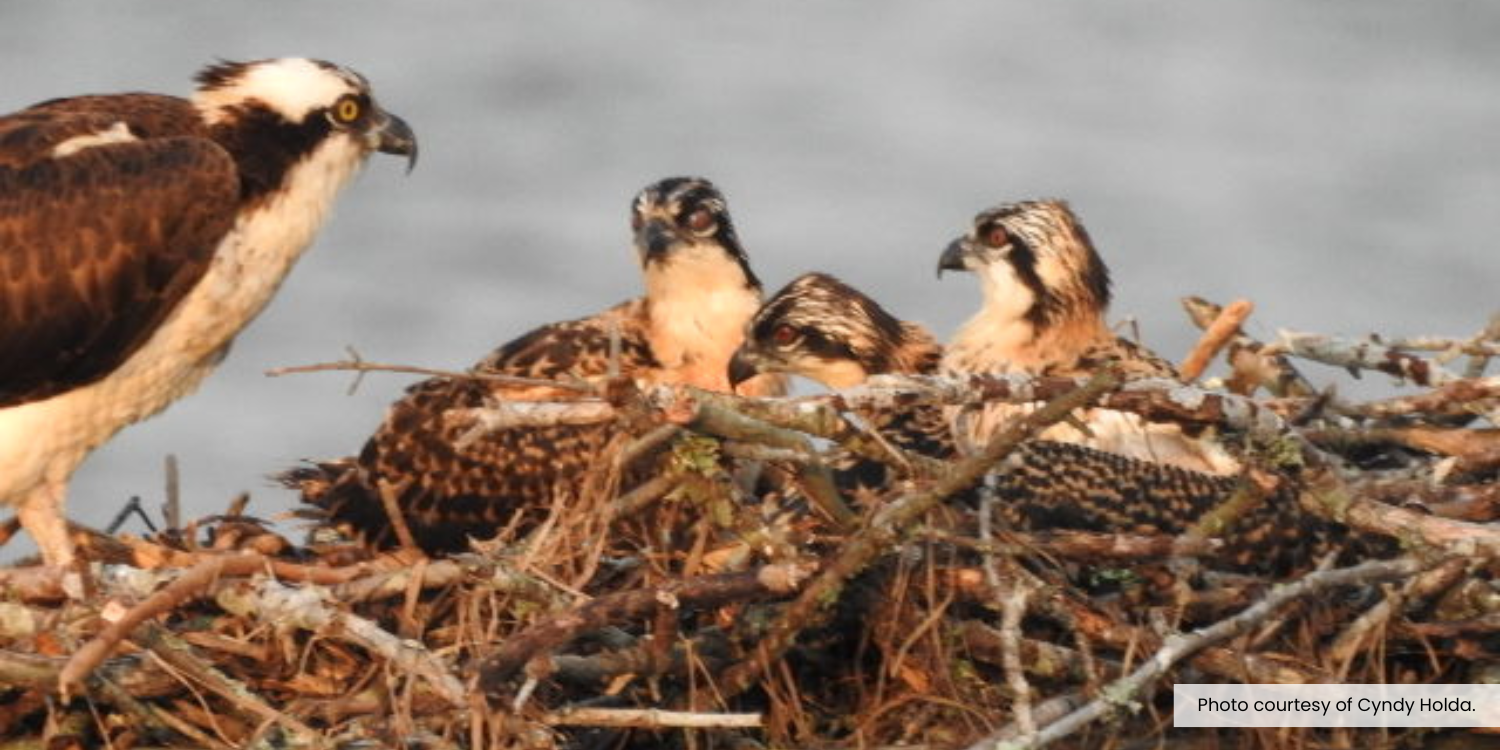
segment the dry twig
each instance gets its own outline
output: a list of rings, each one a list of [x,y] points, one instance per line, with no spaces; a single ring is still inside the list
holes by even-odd
[[[970,750],[1016,750],[1045,747],[1076,732],[1088,724],[1122,709],[1133,711],[1138,697],[1175,665],[1204,648],[1244,633],[1276,612],[1280,607],[1302,598],[1315,596],[1331,588],[1405,578],[1421,571],[1422,565],[1409,557],[1396,560],[1367,562],[1353,567],[1312,573],[1296,581],[1274,589],[1262,600],[1238,614],[1190,634],[1175,634],[1167,637],[1160,649],[1138,669],[1107,686],[1095,700],[1042,729],[1036,736],[1021,742],[1003,741],[993,736],[970,745]]]

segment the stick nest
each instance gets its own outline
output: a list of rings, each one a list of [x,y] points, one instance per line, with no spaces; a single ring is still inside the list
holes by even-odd
[[[1120,387],[1110,373],[1087,383],[1002,379],[884,378],[852,391],[791,399],[744,399],[667,387],[630,395],[633,430],[599,461],[591,480],[466,554],[432,560],[411,549],[371,554],[320,529],[296,543],[239,508],[143,537],[77,532],[90,568],[69,572],[17,565],[0,573],[0,748],[64,747],[962,747],[977,743],[1126,747],[1141,739],[1183,746],[1405,746],[1437,739],[1425,730],[1173,730],[1171,682],[1489,682],[1499,677],[1500,590],[1496,588],[1500,382],[1484,373],[1498,338],[1347,341],[1298,333],[1264,345],[1193,300],[1188,310],[1212,333],[1192,359],[1194,374],[1221,350],[1229,372],[1207,389]],[[952,501],[1037,430],[1090,403],[1219,432],[1248,450],[1259,490],[1177,537],[1004,527],[984,491],[973,502]],[[903,454],[858,429],[860,411],[890,405],[1006,399],[1051,401],[976,455],[946,465]],[[1220,565],[1226,518],[1275,493],[1294,498],[1310,522],[1345,525],[1349,534],[1288,572]],[[1414,392],[1382,401],[1348,402],[1309,384],[1288,362],[1300,357],[1403,377]],[[825,456],[844,449],[885,460],[900,479],[882,498],[829,497]],[[586,411],[607,420],[615,410],[593,400]]]

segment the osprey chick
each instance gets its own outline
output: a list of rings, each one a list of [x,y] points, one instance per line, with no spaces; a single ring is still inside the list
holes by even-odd
[[[192,99],[137,93],[57,98],[0,118],[0,502],[12,505],[49,565],[69,565],[75,554],[62,517],[67,480],[86,456],[123,427],[152,415],[196,388],[222,359],[235,335],[262,310],[318,230],[338,192],[373,150],[416,158],[416,139],[405,122],[378,106],[364,77],[329,62],[290,58],[212,65],[200,72]]]
[[[390,547],[396,541],[379,492],[392,492],[417,545],[432,554],[465,550],[469,537],[489,537],[524,513],[522,527],[548,508],[559,492],[577,497],[590,473],[608,464],[600,459],[624,430],[614,423],[501,428],[474,435],[473,409],[528,396],[511,387],[479,381],[437,378],[419,383],[394,405],[358,457],[291,472],[285,479],[334,523],[347,526],[372,547]],[[561,378],[598,379],[613,373],[635,379],[639,384],[680,383],[729,392],[728,361],[743,337],[746,322],[759,306],[762,290],[736,233],[722,194],[706,179],[678,177],[659,181],[639,192],[630,210],[634,245],[645,283],[645,294],[590,317],[542,326],[504,345],[474,366],[476,372],[551,379]],[[770,375],[742,385],[741,392],[751,394],[780,393],[781,379]]]
[[[1022,444],[999,469],[997,490],[1002,501],[1000,511],[1015,526],[1030,528],[1060,527],[1119,533],[1180,533],[1208,508],[1223,500],[1234,487],[1235,481],[1056,441],[1035,440]],[[918,375],[936,373],[943,352],[929,332],[919,324],[899,320],[866,295],[827,274],[810,273],[796,279],[767,301],[749,325],[749,334],[731,362],[731,381],[763,372],[779,372],[804,376],[834,389],[857,386],[869,376],[888,373]],[[947,461],[957,454],[948,423],[937,407],[918,406],[860,415],[889,442],[911,452]],[[849,457],[839,460],[835,478],[843,491],[874,498],[888,494],[896,486],[888,468],[879,462]]]
[[[1042,200],[999,205],[976,215],[968,232],[950,243],[942,255],[937,270],[967,270],[979,276],[984,301],[980,311],[961,327],[948,347],[941,364],[945,370],[965,374],[1009,374],[1085,377],[1106,366],[1121,368],[1128,377],[1179,379],[1174,368],[1152,352],[1111,332],[1105,317],[1110,298],[1109,272],[1084,228],[1064,201]],[[1215,443],[1187,438],[1176,425],[1150,424],[1133,415],[1094,408],[1087,415],[1091,435],[1065,424],[1048,429],[1044,436],[1144,460],[1164,462],[1212,474],[1236,474],[1239,464]],[[975,446],[981,445],[1024,408],[993,404],[977,412],[958,412],[959,434]]]

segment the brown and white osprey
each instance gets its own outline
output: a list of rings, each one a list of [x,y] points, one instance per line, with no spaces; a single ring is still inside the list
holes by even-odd
[[[1064,527],[1110,532],[1180,533],[1209,507],[1223,500],[1234,487],[1234,480],[1112,454],[1065,442],[1035,440],[1022,444],[1000,468],[996,488],[1002,503],[1000,510],[1013,525],[1031,528]],[[827,274],[809,273],[795,279],[765,303],[749,325],[749,334],[731,362],[731,380],[743,379],[765,371],[801,375],[834,389],[861,385],[869,376],[889,373],[914,375],[937,374],[943,349],[922,325],[896,318],[870,297]],[[949,461],[958,454],[948,421],[937,406],[917,406],[860,415],[891,444],[920,455]],[[844,458],[836,462],[835,478],[843,491],[872,500],[897,488],[888,466],[866,459]]]
[[[607,464],[608,447],[623,434],[616,423],[501,428],[475,436],[473,410],[530,396],[509,386],[476,380],[437,378],[417,383],[396,403],[357,457],[290,472],[285,479],[334,524],[346,526],[371,547],[390,547],[397,541],[380,494],[391,491],[416,544],[432,554],[466,549],[470,537],[487,538],[513,522],[523,530],[547,510],[560,492],[576,498],[589,472]],[[476,372],[549,379],[596,379],[616,373],[643,383],[681,383],[728,392],[727,365],[761,299],[761,284],[751,270],[722,195],[707,179],[678,177],[660,180],[639,192],[630,210],[634,244],[645,282],[645,294],[583,319],[544,325],[504,345],[474,366]],[[741,393],[762,394],[781,392],[781,378],[769,376],[743,385]]]
[[[223,62],[201,70],[192,99],[142,93],[84,96],[51,100],[0,118],[0,502],[12,505],[49,565],[67,565],[75,558],[62,515],[67,480],[86,455],[125,426],[155,414],[196,387],[223,358],[234,336],[261,311],[318,230],[338,192],[373,150],[416,158],[416,139],[406,123],[378,106],[363,76],[328,62],[289,57],[247,63]]]
[[[1237,487],[1238,478],[1188,470],[1176,465],[1142,460],[1069,442],[1033,438],[1013,451],[992,475],[999,517],[1014,529],[1077,529],[1110,533],[1180,534],[1194,525],[1207,511],[1224,502]],[[866,295],[824,273],[800,276],[766,302],[750,324],[747,338],[731,362],[732,381],[766,371],[799,375],[836,388],[849,388],[878,373],[936,374],[943,352],[923,326],[897,319]],[[1281,491],[1238,516],[1231,527],[1221,530],[1225,545],[1213,559],[1235,569],[1280,573],[1296,569],[1349,541],[1347,529],[1302,512],[1293,492]],[[915,454],[947,460],[959,455],[949,424],[939,407],[919,405],[859,415],[889,442]],[[847,456],[834,461],[835,477],[841,491],[866,500],[879,500],[902,488],[899,477],[884,463]],[[1388,554],[1386,547],[1363,539],[1355,549],[1371,554]]]
[[[984,301],[981,310],[962,326],[948,346],[941,364],[946,371],[969,374],[1021,374],[1084,377],[1109,364],[1123,370],[1127,377],[1179,379],[1174,367],[1151,352],[1111,331],[1105,317],[1110,298],[1109,272],[1085,230],[1066,203],[1056,199],[1003,204],[977,214],[966,234],[951,242],[942,255],[937,270],[968,270],[979,276]],[[1134,458],[1174,464],[1192,470],[1218,474],[1237,473],[1239,464],[1214,442],[1188,438],[1174,425],[1145,423],[1136,416],[1097,408],[1088,413],[1090,435],[1064,423],[1043,433],[1046,438],[1077,443]],[[958,413],[959,434],[974,445],[981,445],[1018,411],[1013,407],[991,405],[979,411]]]

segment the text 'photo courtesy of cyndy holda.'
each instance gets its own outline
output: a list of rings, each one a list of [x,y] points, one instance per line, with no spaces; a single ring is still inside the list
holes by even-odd
[[[1422,727],[1445,728],[1500,727],[1500,685],[1480,684],[1437,684],[1415,685],[1374,684],[1261,685],[1257,684],[1174,684],[1174,727]]]

